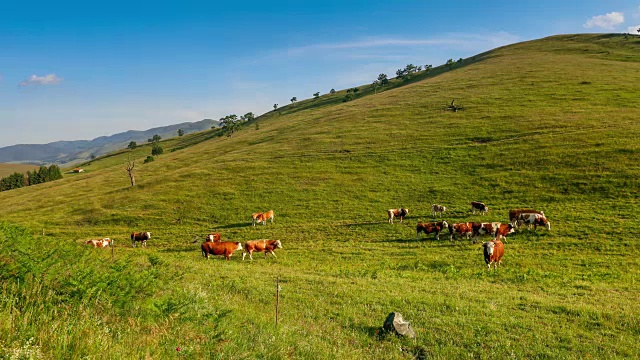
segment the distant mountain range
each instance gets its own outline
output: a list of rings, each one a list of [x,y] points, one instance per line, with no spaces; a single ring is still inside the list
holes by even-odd
[[[140,131],[133,130],[108,136],[99,137],[92,140],[60,141],[44,144],[19,144],[0,148],[0,163],[15,163],[46,164],[50,163],[63,164],[71,164],[91,159],[91,155],[99,156],[119,149],[126,148],[132,140],[139,144],[146,143],[148,139],[157,134],[164,139],[177,136],[178,129],[182,129],[186,134],[206,130],[214,126],[219,126],[219,122],[211,119],[205,119],[197,122],[188,122]]]

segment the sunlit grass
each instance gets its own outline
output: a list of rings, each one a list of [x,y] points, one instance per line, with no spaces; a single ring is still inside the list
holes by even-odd
[[[408,85],[367,95],[346,103],[327,97],[303,101],[258,118],[259,130],[250,125],[229,139],[204,132],[193,138],[167,140],[164,153],[152,163],[136,166],[137,187],[131,188],[123,165],[126,158],[145,159],[150,146],[92,161],[86,171],[55,182],[0,193],[2,220],[28,228],[27,232],[8,224],[0,229],[0,265],[3,272],[0,336],[4,349],[20,349],[31,338],[48,357],[166,358],[177,354],[192,358],[407,358],[417,353],[436,358],[621,358],[638,356],[640,328],[638,307],[640,252],[635,234],[640,233],[638,195],[640,167],[637,85],[640,81],[640,40],[586,35],[550,38],[495,50],[449,72],[438,72]],[[531,207],[545,210],[553,230],[521,231],[508,239],[502,270],[487,273],[479,245],[429,237],[415,241],[415,223],[431,220],[431,203],[447,205],[446,221],[506,221],[508,208]],[[242,262],[237,252],[230,261],[202,259],[197,242],[214,229],[226,240],[280,239],[284,246],[273,258]],[[415,344],[376,333],[390,311],[400,311],[418,333]],[[86,249],[81,240],[104,235],[116,239],[115,260],[108,249]],[[152,231],[148,249],[131,249],[127,235],[132,231]],[[401,224],[387,224],[386,209],[407,206],[411,215]],[[275,223],[252,227],[250,213],[275,209]],[[275,280],[279,275],[282,285],[280,327],[275,327]],[[487,216],[470,215],[469,201],[484,201],[491,209]],[[443,110],[453,98],[466,109],[455,113]]]

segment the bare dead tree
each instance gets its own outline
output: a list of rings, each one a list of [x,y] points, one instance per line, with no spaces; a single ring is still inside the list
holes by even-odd
[[[127,171],[130,178],[132,188],[134,185],[135,187],[135,180],[133,170],[135,166],[135,161],[136,160],[132,161],[129,159],[127,160],[126,171]]]

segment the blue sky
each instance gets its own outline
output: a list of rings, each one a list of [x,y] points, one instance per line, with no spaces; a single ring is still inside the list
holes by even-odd
[[[286,105],[291,97],[307,98],[317,91],[322,92],[371,82],[382,71],[392,77],[397,69],[409,63],[438,65],[450,58],[466,57],[501,45],[563,33],[606,32],[626,32],[640,27],[640,1],[595,0],[477,1],[361,1],[164,1],[117,1],[37,1],[5,2],[0,9],[0,127],[0,146],[22,143],[41,143],[60,140],[89,139],[133,129],[141,130],[153,127],[206,118],[217,119],[229,113],[243,114],[250,111],[259,114],[271,109],[274,103]]]

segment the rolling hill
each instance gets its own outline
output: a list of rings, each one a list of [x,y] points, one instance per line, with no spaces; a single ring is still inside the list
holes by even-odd
[[[0,193],[0,272],[4,284],[0,309],[0,341],[5,352],[27,346],[50,358],[166,358],[178,355],[193,358],[518,358],[631,358],[640,353],[640,311],[637,306],[640,289],[639,194],[640,180],[637,85],[640,81],[640,38],[613,34],[556,36],[507,46],[463,60],[450,70],[440,66],[405,83],[394,80],[375,94],[365,85],[353,101],[343,102],[345,91],[299,102],[263,115],[229,138],[201,132],[198,139],[167,140],[165,153],[149,164],[140,164],[150,151],[148,146],[105,156],[85,165],[86,172],[57,181]],[[521,229],[507,240],[502,269],[487,272],[479,245],[441,235],[439,241],[423,236],[416,240],[416,222],[433,220],[429,209],[432,203],[447,205],[446,221],[504,221],[509,208],[532,207],[546,211],[552,231]],[[280,239],[284,245],[275,258],[241,262],[237,253],[231,261],[202,259],[198,244],[209,231],[220,231],[223,240]],[[390,311],[400,311],[418,333],[415,343],[379,333],[379,328]],[[115,251],[85,248],[82,240],[106,236],[115,239]],[[411,212],[402,224],[387,224],[386,209],[406,206]],[[132,248],[127,237],[131,231],[151,231],[148,248]],[[252,227],[250,213],[275,209],[275,223]],[[131,188],[123,165],[128,157],[136,160],[136,186]],[[470,215],[469,201],[487,202],[489,215]],[[276,277],[281,281],[279,326],[274,325]],[[457,112],[444,110],[453,98],[465,109]]]
[[[212,126],[218,126],[218,121],[206,119],[196,122],[188,122],[141,131],[133,130],[108,136],[102,136],[91,140],[59,141],[46,144],[20,144],[0,148],[0,162],[15,162],[39,164],[57,163],[58,164],[67,165],[91,159],[91,155],[99,156],[120,149],[126,148],[130,141],[135,141],[139,143],[144,143],[150,138],[157,134],[164,138],[175,137],[178,129],[183,129],[186,134],[211,129]]]

